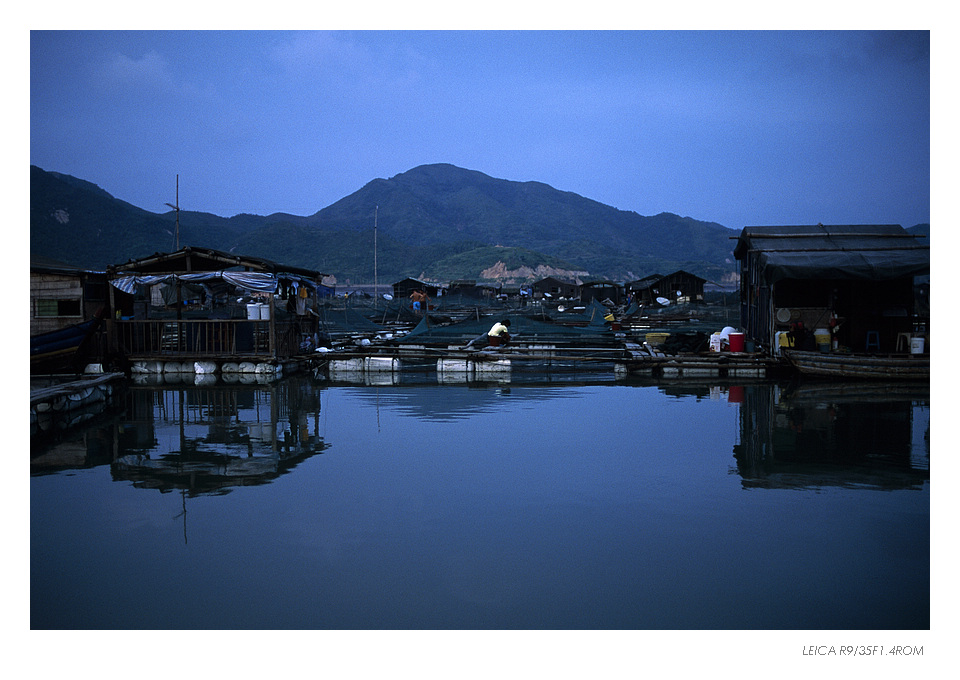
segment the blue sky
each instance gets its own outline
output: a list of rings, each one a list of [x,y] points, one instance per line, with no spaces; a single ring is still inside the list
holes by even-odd
[[[930,44],[928,32],[688,31],[563,31],[149,32],[33,31],[30,36],[30,162],[44,169],[78,176],[143,209],[162,213],[174,198],[179,174],[181,208],[224,215],[286,213],[310,215],[378,178],[388,178],[422,164],[446,162],[508,180],[537,181],[642,215],[670,212],[734,228],[763,224],[897,223],[906,227],[930,221]]]

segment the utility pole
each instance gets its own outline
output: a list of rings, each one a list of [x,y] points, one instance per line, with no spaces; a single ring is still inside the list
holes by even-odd
[[[176,178],[176,205],[166,203],[166,205],[172,208],[176,211],[175,242],[175,251],[179,251],[179,214],[180,210],[179,205],[179,176],[177,173]]]

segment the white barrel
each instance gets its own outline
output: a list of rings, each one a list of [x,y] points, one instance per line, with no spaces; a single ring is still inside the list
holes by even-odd
[[[910,350],[911,354],[923,354],[925,347],[925,338],[921,337],[911,337]]]
[[[370,372],[391,372],[400,370],[400,363],[399,359],[387,357],[366,357],[364,364],[364,370]]]
[[[256,303],[247,304],[247,320],[261,320],[261,305]]]
[[[212,374],[216,372],[217,366],[216,362],[206,361],[195,361],[193,365],[195,374]]]
[[[164,372],[164,367],[163,362],[155,361],[135,361],[131,368],[131,372],[135,374],[160,374]]]

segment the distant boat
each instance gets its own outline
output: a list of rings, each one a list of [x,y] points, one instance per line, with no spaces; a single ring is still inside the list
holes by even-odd
[[[787,359],[801,374],[822,377],[853,378],[896,380],[929,380],[929,354],[858,354],[826,353],[785,349],[781,352]]]

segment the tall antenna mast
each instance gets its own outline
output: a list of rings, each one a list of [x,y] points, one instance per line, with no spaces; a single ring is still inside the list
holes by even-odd
[[[180,210],[179,205],[179,176],[177,173],[176,178],[176,205],[166,203],[166,205],[172,208],[176,211],[175,242],[175,251],[179,251],[179,214]]]
[[[374,264],[375,282],[374,302],[375,308],[377,307],[379,295],[378,290],[378,274],[377,251],[377,230],[378,208],[378,204],[375,208],[374,244]]]

